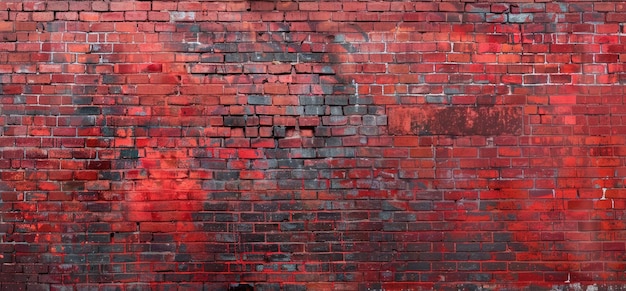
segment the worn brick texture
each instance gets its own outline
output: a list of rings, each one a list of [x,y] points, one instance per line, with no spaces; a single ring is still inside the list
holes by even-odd
[[[258,291],[351,290],[616,290],[626,286],[626,85],[626,2],[581,1],[458,1],[426,2],[402,0],[274,1],[110,1],[0,1],[0,290],[224,290],[247,287]]]

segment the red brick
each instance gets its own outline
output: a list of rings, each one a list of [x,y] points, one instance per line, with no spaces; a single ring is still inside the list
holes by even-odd
[[[100,15],[99,13],[91,12],[80,12],[79,15],[79,19],[80,21],[95,22],[100,20]]]
[[[147,12],[143,11],[126,11],[128,12],[124,12],[124,19],[127,21],[143,21],[147,20]]]
[[[66,1],[55,1],[53,2],[48,2],[46,8],[47,10],[56,11],[67,11],[69,8],[69,3]]]
[[[549,103],[552,104],[576,104],[576,101],[577,97],[575,96],[550,96],[549,99]]]
[[[32,14],[32,20],[35,21],[50,21],[54,20],[54,12],[35,12],[33,13]]]
[[[12,22],[0,22],[0,31],[13,31],[14,29],[14,23]]]
[[[124,21],[124,13],[122,12],[104,12],[106,13],[101,13],[100,20],[103,21],[115,21],[117,22]]]

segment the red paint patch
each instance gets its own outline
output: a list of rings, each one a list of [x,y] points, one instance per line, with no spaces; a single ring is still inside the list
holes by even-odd
[[[395,106],[389,108],[389,133],[396,135],[450,135],[455,136],[478,135],[490,136],[493,135],[520,135],[522,132],[522,109],[519,107],[447,107],[437,106],[399,107]]]

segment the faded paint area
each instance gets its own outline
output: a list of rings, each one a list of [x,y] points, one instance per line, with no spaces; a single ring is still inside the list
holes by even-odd
[[[522,134],[523,125],[522,120],[522,109],[519,107],[453,107],[431,106],[426,105],[417,107],[390,107],[388,116],[389,124],[389,133],[395,135],[439,135],[462,136],[478,135],[482,136],[511,135],[515,136]]]

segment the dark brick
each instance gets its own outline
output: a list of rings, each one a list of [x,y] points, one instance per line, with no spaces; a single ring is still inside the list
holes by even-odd
[[[508,232],[504,233],[500,232],[497,232],[493,234],[493,237],[494,241],[501,242],[509,242],[513,241],[513,233]]]
[[[350,96],[340,95],[332,95],[334,96],[329,96],[325,98],[324,99],[324,104],[334,106],[341,106],[348,105],[351,97]],[[341,107],[336,107],[339,108]]]
[[[139,151],[136,149],[126,149],[120,151],[120,158],[125,159],[135,159],[139,158]]]
[[[278,160],[277,160],[279,169],[280,168],[286,168],[295,169],[299,169],[304,167],[304,161],[300,160],[292,159],[280,159]]]
[[[411,271],[430,271],[431,269],[431,264],[427,262],[409,262],[408,264],[407,262],[406,270]]]
[[[340,220],[341,218],[341,213],[337,212],[318,212],[317,214],[317,218],[320,220]]]
[[[480,265],[479,263],[471,262],[460,262],[458,266],[458,270],[461,271],[479,271],[480,269]]]
[[[87,240],[88,242],[101,243],[107,243],[111,241],[111,238],[109,234],[88,234],[87,236]]]
[[[87,209],[88,211],[97,212],[110,212],[112,209],[111,203],[101,203],[97,202],[95,203],[87,203]]]
[[[307,115],[326,115],[327,108],[326,106],[308,105],[306,106],[304,106],[304,114]]]
[[[258,203],[254,205],[254,209],[255,211],[264,212],[274,212],[278,210],[278,204],[273,203],[269,203],[265,202],[267,203]]]
[[[238,221],[238,215],[233,213],[216,213],[214,216],[216,222],[231,222]]]
[[[480,251],[481,247],[482,246],[478,243],[459,243],[461,244],[456,244],[456,250],[459,252],[473,252]]]
[[[304,231],[305,229],[305,224],[303,223],[281,223],[280,225],[280,229],[283,231]]]
[[[273,136],[276,137],[285,137],[286,135],[286,127],[284,126],[274,126],[273,129]]]
[[[502,271],[507,269],[507,264],[504,262],[484,262],[486,263],[481,263],[481,269],[484,271]]]
[[[246,117],[244,116],[225,116],[224,119],[224,126],[231,127],[245,127],[246,125]]]
[[[343,107],[343,111],[345,115],[364,115],[368,113],[367,108],[367,106],[359,105],[361,106],[358,105],[354,106],[345,106]]]
[[[99,170],[104,170],[111,169],[111,161],[88,161],[86,165],[86,169]]]
[[[239,172],[231,171],[227,171],[229,172],[215,172],[214,175],[215,179],[218,180],[235,180],[239,178]]]
[[[100,114],[101,110],[100,107],[90,106],[87,106],[83,107],[77,107],[75,111],[75,114],[80,115],[96,115]]]
[[[98,173],[99,179],[103,180],[120,181],[122,180],[122,174],[119,172],[105,171],[101,171]]]
[[[320,105],[324,104],[325,98],[324,98],[321,96],[299,96],[299,103],[302,105]]]

